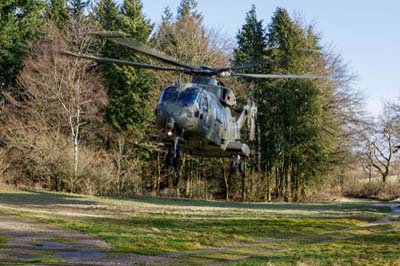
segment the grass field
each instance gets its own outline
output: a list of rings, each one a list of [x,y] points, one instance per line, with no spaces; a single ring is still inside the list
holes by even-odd
[[[324,204],[277,204],[213,202],[175,199],[140,197],[132,199],[126,198],[108,198],[38,191],[18,191],[2,190],[0,194],[0,214],[8,214],[31,219],[97,236],[112,246],[107,252],[109,256],[135,256],[150,257],[161,254],[166,258],[174,259],[171,265],[304,265],[400,265],[400,231],[396,222],[380,224],[367,224],[374,221],[384,219],[397,219],[389,216],[390,207],[374,206],[372,202]],[[165,265],[169,263],[161,260],[142,265]],[[0,245],[2,239],[0,230]]]

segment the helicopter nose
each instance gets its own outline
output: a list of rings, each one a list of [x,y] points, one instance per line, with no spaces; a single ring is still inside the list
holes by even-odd
[[[167,129],[172,130],[174,129],[175,125],[175,120],[174,118],[170,116],[170,117],[167,118],[166,125]]]

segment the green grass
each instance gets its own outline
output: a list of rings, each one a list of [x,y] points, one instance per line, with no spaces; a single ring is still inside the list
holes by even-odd
[[[400,235],[400,231],[394,231],[390,232],[384,232],[367,235],[357,236],[348,239],[340,240],[318,244],[300,245],[281,251],[266,253],[243,260],[230,263],[228,264],[233,266],[262,265],[324,265],[390,265],[400,265],[400,247],[399,243]]]
[[[377,207],[368,202],[327,204],[277,204],[217,202],[141,197],[132,199],[128,198],[107,198],[38,191],[0,191],[0,212],[12,214],[34,219],[97,236],[109,243],[113,247],[108,251],[112,255],[146,255],[179,253],[173,264],[180,265],[202,265],[219,263],[237,265],[333,265],[337,261],[341,265],[362,265],[369,260],[375,265],[380,265],[397,263],[399,251],[400,237],[399,232],[392,231],[393,225],[383,225],[372,227],[357,227],[368,222],[387,217],[388,207]],[[228,246],[242,245],[218,250],[203,250],[215,247]]]

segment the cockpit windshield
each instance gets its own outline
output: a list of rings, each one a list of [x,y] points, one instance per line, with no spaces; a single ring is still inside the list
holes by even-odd
[[[192,88],[194,87],[186,89],[179,94],[177,100],[177,102],[181,104],[185,104],[189,105],[193,104],[196,100],[200,92],[200,89],[198,88]]]
[[[165,89],[165,90],[160,101],[160,103],[167,102],[173,102],[177,99],[178,93],[177,88],[176,86],[172,86]]]

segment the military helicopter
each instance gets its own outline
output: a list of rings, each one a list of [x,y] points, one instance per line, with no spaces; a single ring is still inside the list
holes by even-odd
[[[144,68],[162,71],[169,71],[182,73],[193,76],[190,83],[180,83],[166,87],[162,90],[159,101],[155,109],[156,123],[160,139],[170,150],[169,155],[172,162],[177,162],[184,151],[190,154],[208,157],[225,157],[238,156],[238,161],[241,157],[249,157],[250,150],[247,144],[241,141],[241,130],[246,123],[250,130],[249,139],[254,141],[255,135],[255,120],[257,108],[254,102],[249,100],[236,119],[230,110],[236,105],[236,98],[232,90],[226,87],[216,78],[224,77],[269,78],[304,78],[311,79],[320,78],[320,76],[305,75],[267,74],[248,74],[233,72],[240,70],[252,68],[264,64],[270,64],[270,61],[254,62],[242,65],[214,68],[206,66],[194,66],[183,63],[172,57],[164,54],[133,39],[124,34],[117,32],[93,32],[86,34],[108,40],[120,45],[128,47],[136,51],[153,57],[172,66],[162,66],[83,54],[66,51],[61,52],[66,55],[92,60],[98,62],[113,63],[140,68]]]

